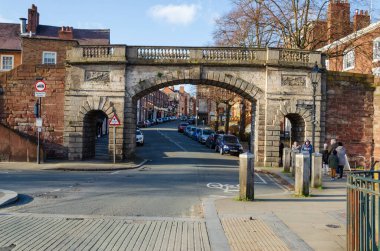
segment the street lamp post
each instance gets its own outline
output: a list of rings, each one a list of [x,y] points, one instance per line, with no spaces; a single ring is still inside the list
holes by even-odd
[[[315,136],[316,118],[316,90],[319,82],[320,76],[320,70],[317,63],[315,63],[315,65],[312,70],[310,76],[311,74],[311,82],[313,90],[313,97],[312,116],[312,149],[314,153],[315,151]]]

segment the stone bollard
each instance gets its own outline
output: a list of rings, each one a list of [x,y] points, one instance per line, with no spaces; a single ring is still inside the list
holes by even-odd
[[[296,161],[295,182],[295,195],[299,195],[308,196],[309,194],[310,174],[310,155],[307,153],[299,153],[297,154],[296,155]]]
[[[239,193],[239,198],[242,200],[253,200],[254,198],[254,165],[253,167],[254,155],[251,153],[244,153],[239,155],[239,166],[240,164],[239,173],[239,186],[240,184]]]
[[[290,172],[291,162],[291,149],[289,148],[284,148],[283,151],[283,168],[284,172]]]
[[[293,177],[295,177],[296,161],[296,154],[300,153],[299,152],[299,151],[292,150],[291,153],[291,172]]]
[[[322,175],[323,165],[322,154],[318,153],[313,153],[312,156],[312,172],[311,183],[311,187],[316,188],[321,187],[322,185]]]

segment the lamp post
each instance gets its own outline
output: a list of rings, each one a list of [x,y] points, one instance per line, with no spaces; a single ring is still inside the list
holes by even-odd
[[[245,115],[243,111],[244,107],[244,101],[243,99],[239,105],[240,111],[240,121],[239,134],[240,140],[242,140],[244,135],[245,129]]]
[[[317,62],[316,62],[310,74],[311,78],[311,82],[313,90],[313,97],[312,116],[312,149],[314,153],[315,151],[315,135],[316,117],[316,89],[318,85],[320,78],[320,70],[318,66]]]

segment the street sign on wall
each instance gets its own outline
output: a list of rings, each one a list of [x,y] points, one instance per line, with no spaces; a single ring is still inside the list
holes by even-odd
[[[46,97],[46,91],[45,93],[46,87],[46,83],[42,80],[37,80],[35,84],[35,97]]]

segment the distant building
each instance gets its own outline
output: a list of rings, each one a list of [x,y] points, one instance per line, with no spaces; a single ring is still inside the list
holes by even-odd
[[[138,100],[137,105],[137,121],[152,120],[165,117],[169,115],[169,109],[168,111],[169,103],[169,96],[164,92],[160,90],[151,93]]]
[[[372,74],[380,77],[380,22],[371,24],[368,11],[355,10],[352,22],[350,18],[350,3],[346,0],[331,0],[328,5],[327,20],[318,21],[314,23],[314,28],[310,36],[311,41],[315,41],[312,45],[322,52],[326,54],[326,68],[331,71],[344,71],[357,73]]]
[[[74,41],[81,45],[106,45],[110,44],[110,29],[78,29],[71,27],[62,27],[46,25],[39,25],[40,15],[34,3],[28,11],[28,19],[24,18],[20,18],[20,24],[6,23],[0,23],[0,71],[9,71],[22,64],[56,64],[63,61],[61,59],[66,57],[65,53],[66,49],[64,46],[56,46],[55,40],[68,41]],[[34,39],[40,39],[33,42],[35,47],[33,51],[30,51],[33,55],[27,53],[23,50],[25,46],[23,38]]]

